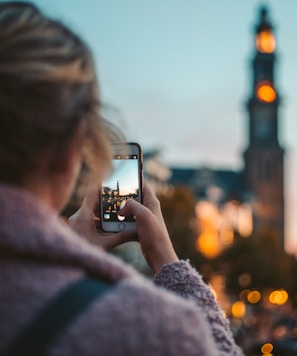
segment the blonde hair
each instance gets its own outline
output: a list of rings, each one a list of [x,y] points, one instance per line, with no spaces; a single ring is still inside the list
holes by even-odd
[[[67,156],[69,145],[77,129],[82,128],[83,132],[77,144],[84,148],[84,160],[88,171],[93,173],[92,177],[97,176],[96,185],[110,166],[110,150],[106,134],[105,125],[100,117],[98,92],[95,68],[90,50],[83,40],[60,22],[49,18],[40,12],[37,7],[32,4],[23,2],[5,2],[0,4],[0,181],[22,184],[25,177],[35,171],[42,162],[44,154],[50,151],[51,155],[48,164],[49,171],[54,172]]]

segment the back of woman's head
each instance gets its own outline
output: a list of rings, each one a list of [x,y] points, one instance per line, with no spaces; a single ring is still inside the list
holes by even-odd
[[[85,162],[89,166],[101,167],[104,172],[109,162],[109,148],[105,137],[103,124],[98,113],[98,97],[95,70],[90,50],[80,38],[61,23],[45,16],[33,4],[21,2],[6,2],[0,4],[0,181],[22,184],[25,178],[39,169],[47,157],[46,167],[50,173],[56,171],[67,157],[69,145],[78,129],[80,133],[77,144],[84,147]]]

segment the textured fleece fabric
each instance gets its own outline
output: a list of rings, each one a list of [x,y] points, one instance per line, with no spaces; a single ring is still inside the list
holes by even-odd
[[[57,213],[29,192],[12,186],[0,185],[0,352],[36,315],[41,308],[59,291],[69,283],[87,274],[114,281],[115,285],[108,293],[92,302],[49,347],[46,355],[51,356],[97,355],[126,356],[185,356],[242,355],[241,351],[235,344],[230,331],[228,323],[208,286],[204,284],[200,275],[185,261],[167,264],[155,278],[153,282],[143,277],[133,269],[101,249],[93,246],[62,223]]]

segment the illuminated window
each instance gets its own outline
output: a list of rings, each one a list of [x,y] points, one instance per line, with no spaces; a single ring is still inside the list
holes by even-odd
[[[276,93],[271,83],[267,82],[261,82],[257,87],[256,94],[259,100],[263,101],[264,102],[270,103],[276,100]]]
[[[257,34],[256,41],[256,47],[259,52],[264,53],[271,53],[275,51],[276,45],[275,39],[272,32],[269,30],[265,30]]]

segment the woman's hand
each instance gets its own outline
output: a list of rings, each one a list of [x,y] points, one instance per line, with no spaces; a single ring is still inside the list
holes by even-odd
[[[83,201],[81,208],[74,214],[68,219],[68,223],[71,228],[79,234],[84,237],[92,243],[101,247],[106,250],[108,250],[129,241],[135,240],[136,236],[135,233],[127,232],[122,232],[110,234],[100,234],[97,229],[97,227],[99,224],[99,218],[95,216],[94,212],[95,208],[98,203],[98,192],[94,191],[87,194]]]
[[[159,201],[152,191],[149,186],[145,183],[143,189],[143,204],[141,204],[132,199],[127,200],[125,206],[119,211],[119,215],[125,216],[130,215],[134,215],[136,219],[137,236],[141,246],[144,257],[155,273],[159,272],[165,264],[172,262],[178,261],[178,258],[175,252],[170,239],[162,214]]]
[[[179,260],[173,248],[161,211],[160,203],[148,185],[144,182],[143,193],[143,205],[132,199],[127,200],[125,206],[119,211],[119,215],[125,216],[132,215],[136,216],[136,225],[138,241],[140,242],[143,255],[155,273],[159,272],[165,264]],[[136,233],[130,232],[120,232],[112,234],[102,234],[98,233],[96,226],[100,220],[94,215],[94,210],[97,203],[98,196],[97,191],[87,194],[80,209],[68,219],[68,223],[76,232],[85,237],[91,242],[107,250],[124,243],[136,239]]]

